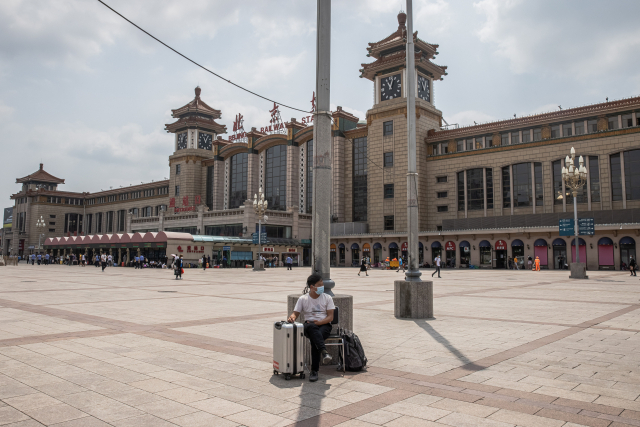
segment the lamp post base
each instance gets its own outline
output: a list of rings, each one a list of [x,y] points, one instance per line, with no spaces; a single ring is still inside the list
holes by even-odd
[[[260,260],[255,260],[254,262],[253,271],[264,271],[264,261]]]
[[[575,262],[570,264],[570,268],[571,274],[568,278],[575,279],[588,279],[588,277],[586,273],[586,264],[584,263],[577,263]]]

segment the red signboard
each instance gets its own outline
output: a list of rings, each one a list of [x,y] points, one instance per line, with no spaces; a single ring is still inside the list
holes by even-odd
[[[187,246],[187,252],[190,253],[204,253],[204,246]]]
[[[451,241],[447,241],[445,245],[445,250],[448,251],[454,251],[456,250],[456,246],[455,242]]]
[[[403,251],[407,251],[408,249],[408,242],[405,242],[401,244],[401,250]]]
[[[503,240],[498,240],[495,244],[495,250],[507,250],[507,243]]]
[[[25,240],[24,239],[20,239],[19,242],[18,249],[21,251],[25,250],[24,249],[24,244]]]
[[[274,248],[272,247],[263,247],[262,250],[262,252],[275,252]]]

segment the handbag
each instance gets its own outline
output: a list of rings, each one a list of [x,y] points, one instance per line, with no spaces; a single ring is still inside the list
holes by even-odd
[[[184,270],[185,269],[181,268],[181,274],[184,274]]]

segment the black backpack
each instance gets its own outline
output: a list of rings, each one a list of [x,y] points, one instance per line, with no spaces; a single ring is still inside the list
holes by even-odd
[[[341,332],[341,336],[344,341],[344,362],[342,359],[342,355],[340,355],[340,361],[345,367],[346,371],[360,371],[366,367],[367,361],[364,351],[358,336],[351,331],[342,328]]]

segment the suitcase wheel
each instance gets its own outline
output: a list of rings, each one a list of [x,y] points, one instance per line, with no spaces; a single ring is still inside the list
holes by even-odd
[[[286,375],[285,373],[285,380],[287,380],[287,381],[291,379],[291,374],[287,373]]]
[[[278,371],[274,369],[273,372],[274,375],[278,375]]]

